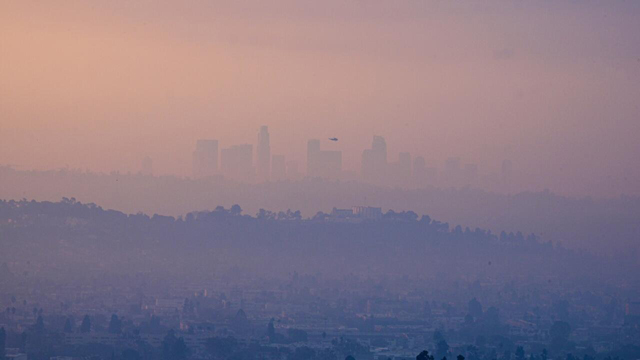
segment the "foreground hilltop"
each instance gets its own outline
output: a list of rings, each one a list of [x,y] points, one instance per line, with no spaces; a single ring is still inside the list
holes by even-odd
[[[368,205],[397,210],[411,210],[419,214],[427,214],[441,221],[467,226],[473,229],[477,227],[498,233],[503,230],[510,232],[535,233],[543,237],[559,241],[567,248],[583,249],[620,257],[632,257],[638,262],[640,223],[640,197],[622,197],[611,199],[574,198],[561,196],[548,191],[523,193],[508,195],[467,188],[440,189],[436,188],[408,189],[382,187],[354,182],[341,182],[310,179],[252,184],[243,184],[220,178],[212,178],[197,180],[172,177],[159,177],[118,173],[104,174],[63,170],[55,171],[20,171],[6,167],[0,167],[0,198],[19,200],[25,197],[42,201],[57,201],[63,197],[73,197],[83,202],[95,202],[104,207],[124,212],[183,216],[191,211],[210,209],[219,204],[228,208],[235,204],[241,204],[246,213],[256,214],[260,208],[281,210],[288,209],[300,210],[303,217],[311,217],[319,211],[330,212],[333,207],[348,208],[354,205]]]
[[[606,257],[582,251],[568,250],[534,234],[524,235],[520,232],[495,234],[488,230],[450,225],[413,212],[397,212],[390,210],[373,219],[344,219],[338,210],[332,215],[319,212],[313,217],[303,218],[299,211],[273,212],[262,209],[254,216],[244,214],[240,206],[235,205],[228,209],[220,206],[211,211],[192,212],[183,217],[123,213],[65,198],[61,202],[0,201],[0,245],[4,249],[0,261],[12,264],[10,268],[46,275],[71,272],[77,277],[94,271],[119,273],[138,272],[170,273],[174,276],[202,276],[212,272],[229,270],[277,276],[293,272],[320,273],[336,276],[343,274],[376,275],[417,275],[441,279],[472,278],[481,279],[523,277],[547,280],[589,277],[594,280],[608,277],[624,281],[632,276],[636,263],[613,261]],[[606,263],[607,272],[594,271]]]

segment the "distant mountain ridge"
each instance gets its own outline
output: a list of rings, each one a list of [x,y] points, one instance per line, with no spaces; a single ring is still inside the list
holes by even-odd
[[[333,221],[322,213],[304,220],[297,211],[273,213],[263,210],[256,216],[242,215],[242,210],[237,204],[228,209],[220,206],[211,211],[192,212],[183,217],[123,213],[115,210],[106,210],[94,204],[84,204],[65,197],[61,202],[13,201],[0,201],[0,247],[5,250],[0,254],[0,262],[7,262],[21,273],[27,271],[47,276],[61,272],[85,277],[96,272],[174,274],[201,276],[218,271],[243,271],[281,275],[297,271],[304,273],[387,275],[421,274],[425,276],[490,278],[494,277],[563,278],[582,277],[623,279],[636,273],[637,263],[610,259],[599,255],[565,249],[530,234],[500,232],[495,234],[487,230],[450,225],[412,212],[387,211],[379,220],[356,222]]]
[[[317,179],[305,179],[294,182],[286,181],[249,185],[218,178],[194,180],[171,177],[155,177],[131,174],[98,174],[64,170],[56,171],[19,171],[5,167],[0,169],[0,198],[19,200],[23,198],[56,201],[64,197],[73,197],[83,202],[96,202],[105,207],[129,213],[143,212],[148,214],[183,215],[191,211],[209,209],[218,205],[229,207],[235,203],[242,204],[246,213],[255,214],[261,208],[279,211],[290,209],[300,210],[303,217],[310,217],[319,211],[329,212],[333,207],[348,208],[358,205],[366,205],[398,210],[410,210],[420,214],[428,214],[444,222],[499,231],[535,233],[545,239],[560,241],[568,248],[582,248],[614,255],[628,256],[640,253],[640,197],[621,197],[613,199],[570,198],[556,195],[550,192],[522,193],[511,195],[496,194],[474,189],[440,189],[429,187],[422,189],[407,189],[380,187],[354,182],[340,182]]]

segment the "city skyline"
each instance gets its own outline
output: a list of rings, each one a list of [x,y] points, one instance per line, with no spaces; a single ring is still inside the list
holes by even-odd
[[[640,49],[634,35],[640,31],[637,2],[614,1],[604,7],[592,2],[503,4],[489,0],[482,5],[414,2],[351,4],[332,1],[309,4],[286,1],[276,4],[182,4],[169,1],[135,4],[118,0],[104,4],[3,2],[0,9],[0,42],[4,50],[0,78],[0,163],[24,169],[86,168],[97,172],[138,171],[142,157],[152,157],[154,174],[190,176],[193,145],[198,138],[221,138],[220,149],[232,144],[255,143],[255,128],[269,123],[273,153],[297,162],[302,173],[306,154],[300,154],[308,139],[337,137],[343,153],[343,169],[359,170],[362,149],[369,147],[372,135],[384,135],[389,145],[390,160],[400,151],[423,155],[428,167],[455,156],[499,175],[502,159],[510,159],[522,174],[517,182],[534,191],[548,188],[565,195],[614,197],[621,194],[640,195],[637,135],[640,131],[636,101],[640,96]]]
[[[1,0],[0,5],[0,360],[640,360],[640,161],[640,0],[451,1],[433,0],[243,0],[239,1],[111,0]]]
[[[336,137],[324,140],[312,139],[307,140],[306,159],[306,171],[303,175],[309,178],[319,178],[327,180],[360,181],[377,185],[398,186],[406,188],[422,188],[429,186],[452,187],[456,188],[467,187],[482,188],[486,190],[515,187],[511,179],[513,170],[510,159],[502,160],[500,173],[480,172],[477,164],[466,162],[462,163],[460,157],[448,157],[440,168],[437,164],[426,165],[424,157],[406,152],[398,152],[397,160],[389,159],[386,141],[383,136],[375,135],[372,139],[371,147],[362,151],[360,168],[356,170],[344,169],[342,165],[343,152],[335,149]],[[246,183],[259,183],[271,181],[300,180],[297,162],[292,163],[283,154],[272,154],[269,129],[267,125],[260,125],[254,153],[252,144],[238,144],[219,150],[220,139],[198,139],[193,154],[193,166],[191,178],[196,179],[220,176]],[[150,163],[152,159],[147,155],[143,160],[139,173],[145,175],[153,175]],[[332,146],[333,150],[322,149],[322,143]]]

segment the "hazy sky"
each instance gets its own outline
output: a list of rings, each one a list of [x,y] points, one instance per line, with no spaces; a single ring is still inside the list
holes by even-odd
[[[482,172],[496,170],[503,158],[510,158],[532,189],[548,188],[564,194],[608,196],[624,193],[640,195],[640,1],[433,2],[429,1],[51,1],[0,1],[0,164],[12,164],[20,169],[85,168],[96,171],[138,171],[142,157],[152,156],[156,173],[190,175],[191,153],[198,138],[219,138],[222,147],[237,143],[255,143],[259,125],[270,125],[272,152],[304,163],[307,138],[340,137],[340,142],[323,146],[343,150],[345,168],[358,170],[362,149],[370,144],[372,135],[385,135],[392,160],[401,150],[426,157],[428,164],[440,166],[447,156],[460,156],[464,162],[477,162]]]

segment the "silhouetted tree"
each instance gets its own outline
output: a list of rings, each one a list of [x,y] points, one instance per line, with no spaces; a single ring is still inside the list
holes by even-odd
[[[567,344],[568,340],[571,330],[571,328],[569,324],[563,321],[556,321],[550,328],[549,334],[551,338],[551,344],[553,348],[557,349],[561,349]]]
[[[416,356],[416,360],[434,360],[434,357],[431,355],[429,353],[426,349]]]
[[[499,314],[499,310],[495,307],[489,307],[484,314],[483,319],[486,332],[493,334],[500,333],[501,329]]]
[[[275,338],[276,332],[275,334],[274,319],[272,318],[269,323],[267,329],[267,336],[268,336],[270,341],[271,341],[272,343]]]
[[[511,360],[511,351],[509,350],[505,350],[503,354],[503,357],[501,357],[505,360]]]
[[[222,338],[218,338],[214,337],[207,340],[206,345],[205,345],[208,352],[212,355],[214,359],[226,359],[230,358],[235,351],[237,347],[237,340],[232,337]]]
[[[5,360],[6,339],[6,333],[4,327],[1,327],[0,330],[0,360]]]
[[[109,333],[116,334],[120,334],[122,331],[122,323],[121,321],[116,314],[112,314],[109,325],[108,330]]]
[[[444,340],[444,335],[439,330],[435,330],[433,334],[433,338],[434,342],[438,343],[439,342]]]
[[[67,317],[64,327],[63,331],[66,333],[72,333],[73,331],[73,325],[71,317]]]
[[[122,360],[142,360],[142,357],[136,350],[132,349],[124,349],[121,355]]]
[[[483,312],[481,303],[475,298],[474,298],[469,301],[468,306],[468,313],[476,319],[480,319],[482,316]]]
[[[449,351],[449,346],[445,339],[439,341],[436,346],[436,356],[439,358],[445,358]]]
[[[37,333],[43,333],[45,329],[43,318],[41,315],[39,315],[34,326],[34,331]]]
[[[168,360],[178,360],[185,359],[188,354],[188,349],[182,337],[178,338],[175,336],[175,332],[173,330],[169,330],[167,334],[164,338],[162,342],[162,353],[163,359]]]
[[[241,207],[237,204],[234,204],[230,209],[229,213],[232,215],[236,216],[241,215],[242,211]]]
[[[27,338],[28,336],[26,332],[27,331],[23,331],[20,336],[19,341],[19,349],[23,352],[27,351],[26,350]]]
[[[179,337],[174,345],[173,351],[174,357],[174,359],[183,359],[187,357],[188,352],[188,348],[185,342],[183,337]]]
[[[80,331],[82,333],[89,333],[91,330],[91,321],[88,315],[85,315],[81,324]]]
[[[236,314],[231,323],[233,330],[238,333],[242,333],[248,331],[250,328],[250,323],[244,310],[243,309],[239,309]]]
[[[288,329],[288,334],[290,341],[295,342],[304,342],[308,341],[308,335],[306,331],[298,329]]]
[[[318,220],[316,221],[325,220],[327,219],[329,215],[321,211],[318,211],[312,218],[312,220]]]

